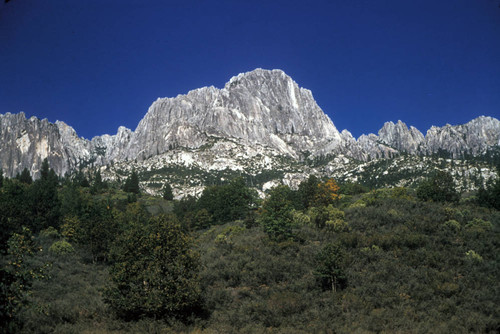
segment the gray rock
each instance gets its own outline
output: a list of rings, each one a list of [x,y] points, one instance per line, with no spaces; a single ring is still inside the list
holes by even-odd
[[[34,117],[26,120],[25,113],[0,115],[0,165],[6,176],[12,177],[27,167],[36,178],[42,160],[48,158],[51,167],[60,175],[90,164],[103,165],[136,161],[149,168],[146,161],[169,153],[171,158],[197,160],[204,162],[198,168],[211,171],[216,165],[219,170],[226,160],[229,168],[242,168],[241,161],[232,159],[230,155],[246,157],[248,152],[254,152],[253,158],[262,166],[282,155],[300,163],[305,157],[331,156],[348,157],[360,161],[393,157],[403,153],[423,155],[446,151],[455,157],[484,154],[489,148],[500,144],[500,121],[491,117],[479,117],[463,125],[430,128],[424,137],[420,131],[400,121],[385,123],[377,134],[363,135],[356,140],[346,129],[340,133],[329,118],[316,103],[310,91],[300,87],[282,71],[257,69],[234,77],[222,89],[204,87],[173,98],[159,98],[151,106],[134,131],[120,126],[116,135],[102,135],[89,140],[79,137],[71,126],[59,121],[54,124]],[[231,149],[231,153],[221,161],[221,149]],[[345,158],[338,158],[338,164],[344,163]],[[181,152],[191,152],[187,156]],[[218,141],[225,144],[217,145]]]

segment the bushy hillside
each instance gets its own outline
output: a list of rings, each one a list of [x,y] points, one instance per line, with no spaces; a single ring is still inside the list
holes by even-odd
[[[263,200],[241,178],[205,188],[199,197],[171,201],[134,192],[127,192],[94,176],[89,184],[82,175],[72,180],[57,180],[49,170],[40,180],[2,179],[0,190],[2,237],[2,331],[26,333],[263,333],[443,333],[498,332],[500,325],[500,212],[497,207],[499,182],[493,183],[474,197],[461,198],[440,173],[417,184],[418,188],[370,188],[354,183],[337,184],[333,179],[307,178],[295,191],[283,185],[271,189]],[[126,190],[135,189],[134,177],[128,177]],[[29,206],[35,200],[44,205]]]

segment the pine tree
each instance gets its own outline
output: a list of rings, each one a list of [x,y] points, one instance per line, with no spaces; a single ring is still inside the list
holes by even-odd
[[[19,174],[15,177],[21,182],[27,184],[32,184],[33,180],[29,171],[26,167],[25,167],[19,176]]]
[[[133,170],[131,175],[126,180],[123,188],[125,192],[130,192],[135,194],[139,194],[140,191],[139,184],[138,174]]]
[[[163,190],[163,199],[170,201],[174,199],[174,196],[172,190],[172,186],[171,188],[170,184],[166,183]]]

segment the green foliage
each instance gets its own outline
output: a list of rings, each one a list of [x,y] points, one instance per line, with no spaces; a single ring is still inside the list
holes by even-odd
[[[52,244],[49,249],[49,252],[54,254],[58,256],[62,256],[76,252],[75,251],[75,250],[71,244],[67,241],[63,239],[64,240],[57,241]]]
[[[139,184],[139,180],[137,172],[134,169],[131,174],[126,180],[123,189],[126,192],[135,194],[139,194],[140,192]]]
[[[100,170],[98,169],[95,174],[94,177],[91,188],[91,192],[94,194],[96,194],[100,193],[109,186],[107,184],[106,182],[103,182]]]
[[[479,207],[476,202],[444,203],[437,201],[416,201],[410,188],[378,189],[370,192],[345,196],[336,205],[301,208],[299,193],[283,187],[271,191],[260,210],[250,210],[246,220],[213,226],[212,215],[206,208],[200,208],[195,198],[169,202],[142,194],[136,202],[127,204],[127,194],[119,190],[101,193],[66,182],[62,188],[56,187],[61,205],[61,226],[42,229],[37,240],[45,250],[25,256],[21,265],[25,273],[40,267],[49,259],[54,263],[49,280],[27,279],[34,283],[24,291],[13,324],[24,324],[11,329],[21,333],[148,332],[200,332],[213,333],[262,332],[285,333],[334,332],[446,333],[495,332],[499,326],[500,312],[495,291],[500,290],[498,249],[500,213],[492,207]],[[0,220],[6,248],[9,236],[22,235],[22,225],[32,226],[35,218],[31,206],[32,186],[5,178],[0,191]],[[0,256],[2,293],[15,281],[16,267],[8,264],[16,258],[12,253]],[[161,211],[148,211],[148,206],[158,202],[173,206],[181,221],[170,218],[150,218]],[[58,232],[75,251],[58,257],[49,247],[60,239]],[[206,314],[194,313],[202,304]],[[106,285],[108,305],[104,303],[103,293]],[[116,239],[113,256],[109,255],[111,245]],[[252,214],[261,225],[252,224]],[[114,309],[123,318],[115,318]]]
[[[7,241],[13,233],[20,233],[23,225],[30,227],[32,220],[30,200],[28,195],[29,187],[28,185],[15,179],[6,179],[2,188],[0,188],[0,253],[4,253],[7,249]]]
[[[497,209],[495,210],[500,210],[500,173],[494,181],[489,183],[486,188],[482,187],[478,190],[477,199],[478,204],[484,206]]]
[[[90,187],[90,184],[88,179],[85,175],[82,170],[80,170],[74,175],[72,184],[75,186],[86,188]]]
[[[3,171],[4,170],[0,169],[0,189],[3,185],[3,179],[4,181]]]
[[[144,224],[138,224],[132,227],[117,239],[112,251],[112,258],[113,264],[110,271],[112,286],[106,290],[106,300],[117,313],[121,317],[125,319],[137,319],[144,316],[149,317],[165,318],[175,316],[187,315],[198,307],[200,300],[200,288],[198,275],[199,265],[197,253],[191,251],[192,241],[182,230],[175,218],[171,216],[159,216]]]
[[[368,188],[358,183],[349,182],[345,182],[341,184],[340,185],[340,193],[346,195],[356,195],[368,192],[369,190]]]
[[[297,192],[300,205],[297,207],[300,209],[307,209],[312,206],[316,198],[319,189],[318,185],[321,181],[314,175],[310,175],[307,180],[300,183]]]
[[[82,206],[82,213],[75,222],[74,228],[75,230],[73,239],[90,250],[93,262],[102,261],[107,261],[109,249],[112,242],[116,237],[120,230],[117,219],[115,217],[115,213],[110,205],[104,202],[95,200],[90,198],[85,201]]]
[[[344,220],[345,216],[344,212],[336,208],[331,204],[327,206],[315,207],[311,207],[307,212],[311,222],[319,228],[324,228],[326,227],[330,230],[337,232],[342,232],[348,228],[347,224]]]
[[[19,176],[19,173],[16,177],[19,181],[25,184],[29,184],[28,185],[32,184],[33,180],[29,171],[26,167],[25,167]]]
[[[35,267],[30,264],[30,260],[39,249],[35,244],[30,230],[24,227],[20,233],[14,233],[8,242],[8,253],[6,257],[1,259],[0,278],[0,329],[5,333],[13,333],[18,331],[22,325],[19,318],[22,310],[28,303],[28,297],[31,291],[31,287],[34,280],[43,278],[45,266]]]
[[[347,282],[345,270],[346,264],[346,259],[345,252],[341,245],[328,243],[319,253],[316,258],[316,273],[319,278],[324,289],[330,289],[334,292],[339,288],[344,288]]]
[[[44,159],[41,169],[41,175],[40,179],[36,180],[30,188],[30,194],[32,206],[33,222],[33,230],[37,232],[50,226],[57,228],[60,222],[60,217],[61,203],[58,194],[58,178],[54,171],[49,168],[47,159]]]
[[[431,177],[426,180],[421,182],[417,189],[417,195],[419,199],[426,201],[430,200],[438,202],[457,202],[459,199],[459,195],[455,189],[455,185],[452,177],[449,173],[441,171],[436,171]]]
[[[172,187],[169,185],[171,184],[166,183],[164,186],[162,195],[163,199],[170,201],[174,199],[174,194],[173,196]]]
[[[53,227],[51,226],[41,231],[40,232],[40,237],[52,239],[56,239],[60,238],[60,235],[58,231]]]
[[[205,188],[197,203],[197,209],[206,209],[212,217],[214,223],[222,223],[246,218],[256,205],[257,199],[257,194],[254,190],[247,187],[244,182],[243,178],[236,178],[228,184],[212,186]]]
[[[281,185],[271,189],[271,190],[263,203],[259,221],[271,240],[277,241],[281,241],[289,239],[293,237],[293,218],[292,211],[293,207],[291,197],[292,199],[292,192],[288,186]]]
[[[482,262],[483,260],[483,258],[477,253],[474,250],[470,250],[465,253],[465,255],[467,260],[473,262]]]

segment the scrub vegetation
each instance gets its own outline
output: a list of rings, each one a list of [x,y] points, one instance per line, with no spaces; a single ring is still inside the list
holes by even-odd
[[[463,199],[453,187],[448,174],[435,173],[414,188],[369,189],[366,185],[353,183],[337,184],[336,180],[310,177],[295,190],[282,185],[271,189],[263,200],[241,178],[207,187],[199,197],[174,200],[169,186],[165,184],[163,197],[153,197],[141,194],[135,172],[128,177],[124,185],[109,184],[98,175],[77,174],[60,180],[45,162],[40,179],[33,181],[26,172],[15,178],[0,178],[1,269],[0,274],[0,331],[8,333],[409,333],[497,333],[500,327],[500,243],[499,178],[472,196]]]

